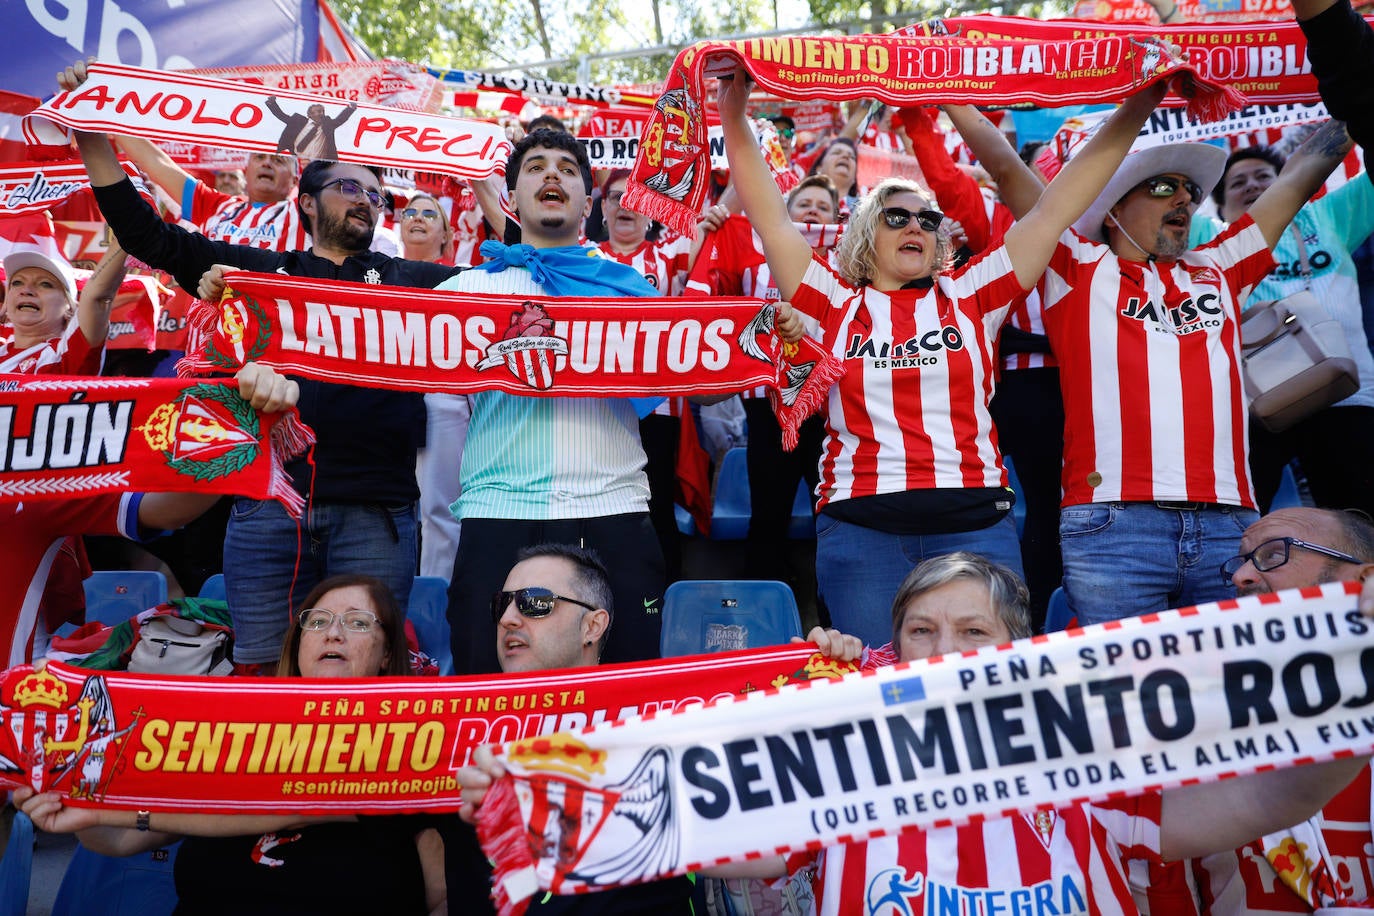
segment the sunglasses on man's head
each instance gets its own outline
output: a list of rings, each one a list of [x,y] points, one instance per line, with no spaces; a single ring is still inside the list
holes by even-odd
[[[944,218],[944,214],[939,211],[931,209],[923,209],[915,212],[899,207],[886,207],[881,210],[882,217],[888,227],[894,229],[901,229],[907,226],[914,217],[920,228],[928,232],[935,232]]]
[[[430,221],[437,220],[439,216],[439,211],[430,208],[420,209],[412,207],[407,207],[402,212],[402,218],[409,219],[419,217]]]
[[[553,611],[557,601],[562,600],[590,610],[596,610],[595,606],[580,600],[559,595],[549,589],[540,587],[529,587],[516,590],[496,592],[492,597],[491,608],[493,622],[499,622],[508,606],[513,602],[518,612],[526,618],[537,619],[549,616]]]
[[[1156,198],[1166,198],[1174,196],[1181,186],[1185,189],[1194,205],[1199,204],[1204,196],[1202,188],[1193,181],[1172,176],[1155,176],[1142,182],[1137,187],[1145,190],[1149,196]]]

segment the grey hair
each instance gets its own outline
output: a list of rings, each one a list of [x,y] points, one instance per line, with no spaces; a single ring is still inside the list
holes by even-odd
[[[898,644],[907,606],[915,599],[938,588],[959,580],[970,580],[984,585],[989,594],[990,602],[1013,639],[1031,636],[1028,589],[1020,577],[1012,570],[976,554],[960,551],[927,559],[916,566],[899,587],[892,604],[893,648]]]
[[[921,197],[926,207],[935,209],[927,191],[915,181],[898,178],[889,178],[883,180],[870,191],[851,214],[839,243],[835,250],[835,261],[841,277],[850,284],[857,286],[871,283],[876,269],[874,241],[883,210],[891,198],[900,193],[913,193]],[[936,248],[932,274],[938,274],[949,262],[952,252],[947,220],[935,231]]]

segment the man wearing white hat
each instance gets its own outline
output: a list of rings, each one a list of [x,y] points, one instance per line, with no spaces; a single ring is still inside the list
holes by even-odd
[[[1239,305],[1274,265],[1270,251],[1298,209],[1316,191],[1350,146],[1341,124],[1324,125],[1293,157],[1289,167],[1244,216],[1211,244],[1189,251],[1188,239],[1193,211],[1220,177],[1227,154],[1206,144],[1166,144],[1131,153],[1096,202],[1061,240],[1044,279],[1045,326],[1060,366],[1066,418],[1061,524],[1065,593],[1080,624],[1088,624],[1234,596],[1214,570],[1233,553],[1243,531],[1257,519],[1247,457],[1247,405],[1241,382]]]

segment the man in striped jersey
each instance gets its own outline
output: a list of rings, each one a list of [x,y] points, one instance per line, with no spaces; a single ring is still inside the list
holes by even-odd
[[[119,146],[149,177],[180,204],[182,217],[211,239],[276,251],[300,250],[308,247],[309,237],[294,203],[299,164],[294,156],[282,153],[253,153],[249,155],[245,176],[246,187],[243,195],[226,194],[197,179],[175,163],[167,153],[145,138],[119,137]]]
[[[611,580],[618,625],[602,660],[618,662],[657,658],[665,562],[648,513],[649,491],[635,405],[622,398],[526,397],[488,390],[471,396],[471,419],[462,459],[460,496],[451,508],[462,524],[448,598],[455,668],[458,674],[498,672],[495,625],[489,614],[490,599],[522,547],[550,541],[578,544],[615,559]],[[515,145],[505,173],[524,244],[503,248],[498,258],[444,281],[438,288],[480,293],[539,296],[582,295],[659,295],[636,269],[605,257],[594,245],[580,246],[582,223],[590,210],[591,170],[584,147],[568,133],[536,129]],[[509,336],[533,336],[554,325],[550,316],[532,304],[512,320]],[[512,371],[549,372],[550,365],[511,364]]]
[[[1350,148],[1343,126],[1335,122],[1321,128],[1293,155],[1288,168],[1240,218],[1210,244],[1188,251],[1189,228],[1195,207],[1220,177],[1226,153],[1204,144],[1170,144],[1143,149],[1128,156],[1099,198],[1061,239],[1044,278],[1045,327],[1060,368],[1066,418],[1061,529],[1065,594],[1080,623],[1087,624],[1231,597],[1234,591],[1214,571],[1233,552],[1242,532],[1257,519],[1248,465],[1248,408],[1241,383],[1239,307],[1274,264],[1271,251],[1294,216]]]

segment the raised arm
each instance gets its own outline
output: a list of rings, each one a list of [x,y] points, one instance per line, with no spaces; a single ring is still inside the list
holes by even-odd
[[[1037,203],[1044,188],[1043,182],[1021,159],[1008,141],[1006,135],[972,105],[946,105],[943,109],[980,164],[987,170],[997,184],[999,197],[1017,219],[1024,217]]]
[[[174,162],[168,154],[149,140],[140,137],[120,136],[115,138],[116,145],[155,182],[175,200],[179,203],[183,198],[186,182],[195,179],[191,175]]]
[[[1353,145],[1342,122],[1329,121],[1321,125],[1288,159],[1276,180],[1265,190],[1248,211],[1263,233],[1267,244],[1273,249],[1299,210],[1321,187],[1326,179],[1344,158]]]
[[[1167,91],[1162,79],[1140,91],[1125,101],[1078,154],[1071,159],[1046,188],[1031,211],[1008,230],[1006,238],[1008,253],[1022,287],[1029,290],[1037,283],[1048,264],[1060,237],[1094,201],[1121,163],[1146,120]]]
[[[94,348],[102,346],[106,341],[112,303],[127,272],[127,255],[116,239],[98,263],[93,273],[82,289],[78,299],[77,318],[81,330],[89,345]]]
[[[727,157],[730,163],[732,180],[750,222],[762,241],[764,253],[782,299],[790,301],[798,288],[811,260],[811,248],[802,234],[793,226],[784,200],[775,186],[745,113],[750,81],[747,72],[738,66],[732,75],[720,78],[718,100]]]

